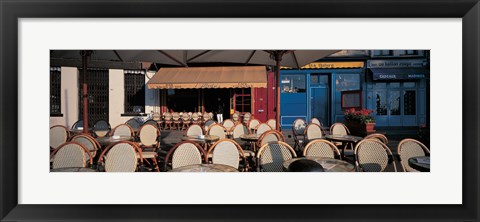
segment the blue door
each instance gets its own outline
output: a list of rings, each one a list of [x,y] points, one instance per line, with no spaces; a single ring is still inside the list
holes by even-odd
[[[311,97],[311,118],[315,118],[319,119],[322,123],[322,124],[326,126],[330,125],[329,114],[330,107],[329,106],[330,103],[329,98],[329,88],[327,87],[311,87],[310,93]]]
[[[417,96],[414,82],[404,82],[406,83],[393,82],[389,83],[382,82],[374,84],[374,110],[377,126],[417,126]]]

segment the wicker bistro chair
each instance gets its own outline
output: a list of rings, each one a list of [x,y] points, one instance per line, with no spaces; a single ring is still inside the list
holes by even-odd
[[[161,131],[163,124],[162,115],[161,117],[160,113],[156,112],[154,114],[153,112],[152,119],[152,120],[156,122],[157,124],[157,128],[158,126]]]
[[[310,121],[310,123],[314,123],[322,127],[324,125],[320,122],[322,121],[320,121],[316,118],[312,118]]]
[[[93,132],[96,137],[103,137],[107,135],[108,135],[111,130],[111,126],[110,125],[107,121],[103,120],[98,120],[95,124],[94,123]]]
[[[264,145],[269,142],[280,141],[285,142],[285,139],[283,135],[280,131],[274,130],[273,129],[268,131],[267,131],[260,135],[259,139],[257,143],[257,147],[260,147]]]
[[[252,119],[248,121],[246,125],[247,125],[247,126],[250,131],[251,132],[253,133],[258,125],[260,125],[261,122],[257,119]]]
[[[389,163],[393,163],[393,168],[396,173],[396,167],[393,155],[389,148],[383,143],[373,139],[364,139],[357,144],[355,148],[354,153],[356,158],[356,162],[357,171],[372,172],[383,172],[386,168]]]
[[[206,133],[209,129],[209,127],[215,124],[217,124],[214,120],[210,119],[209,119],[204,123],[204,126],[203,126]]]
[[[154,126],[158,128],[158,124],[157,121],[153,120],[154,119],[150,119],[146,121],[143,125],[149,124]]]
[[[305,138],[305,143],[307,143],[314,140],[323,138],[324,137],[324,133],[320,125],[313,123],[310,124],[306,126],[304,134]]]
[[[409,172],[418,172],[418,170],[416,170],[410,167],[408,163],[409,158],[419,156],[427,156],[431,155],[429,150],[424,144],[419,141],[412,139],[408,139],[408,138],[399,142],[397,149],[399,157],[400,157],[400,162],[404,171]]]
[[[71,141],[74,142],[81,144],[90,152],[90,156],[94,159],[96,155],[101,146],[92,136],[85,134],[80,134],[73,137],[72,137]]]
[[[70,136],[68,129],[65,127],[60,125],[57,125],[50,127],[49,135],[50,142],[50,150],[52,151],[57,148],[61,145],[68,141],[68,140]]]
[[[178,129],[180,129],[181,121],[181,117],[179,113],[175,112],[172,115],[173,124],[173,128],[170,129],[180,130]]]
[[[173,120],[172,118],[172,114],[168,112],[167,112],[165,113],[164,114],[164,130],[168,129],[172,129]]]
[[[276,142],[270,142],[262,146],[259,150],[257,154],[257,172],[283,172],[283,162],[290,159],[297,157],[293,148],[285,142],[278,141]]]
[[[272,130],[272,129],[269,125],[265,123],[262,123],[258,125],[257,126],[254,131],[257,135],[261,135],[266,132],[270,130]]]
[[[138,170],[138,169],[143,170],[143,155],[141,150],[135,143],[127,141],[122,141],[120,142],[114,143],[107,147],[102,153],[99,158],[98,162],[99,168],[104,168],[106,172],[134,172]]]
[[[189,126],[186,130],[184,134],[186,136],[195,136],[204,135],[204,131],[202,127],[199,125],[197,124],[193,124]]]
[[[184,166],[199,164],[206,162],[207,157],[206,153],[200,145],[194,142],[190,141],[183,141],[174,146],[166,155],[164,167],[166,171],[169,163],[173,169]]]
[[[294,140],[294,144],[295,143],[293,148],[296,150],[301,150],[301,149],[303,146],[305,138],[304,137],[304,133],[306,125],[305,121],[303,119],[299,118],[294,121],[292,125],[292,131]]]
[[[388,140],[386,136],[382,134],[378,133],[374,133],[374,134],[367,135],[364,139],[375,139],[385,144],[386,145],[388,145]]]
[[[330,134],[333,135],[350,135],[350,131],[349,130],[343,123],[337,123],[339,122],[332,124],[330,128]],[[341,142],[334,142],[334,143],[338,148],[338,146],[342,146],[344,144]],[[353,144],[352,143],[351,149],[354,150]]]
[[[157,151],[159,149],[160,145],[160,131],[156,126],[148,124],[145,124],[140,128],[139,133],[139,142],[138,144],[142,151],[143,157],[143,159],[152,161],[151,162],[151,163],[147,161],[145,162],[152,166],[154,170],[159,171],[159,169],[157,159],[158,156]]]
[[[247,127],[249,122],[252,118],[252,114],[248,112],[246,112],[245,114],[244,112],[243,119],[243,123],[247,125]]]
[[[207,156],[210,157],[213,164],[222,164],[234,167],[234,168],[239,169],[239,164],[241,160],[243,162],[244,170],[246,170],[247,166],[245,154],[243,150],[238,143],[233,140],[227,139],[222,139],[213,144],[207,152]]]
[[[237,112],[235,112],[232,116],[232,121],[236,124],[240,122],[240,114]]]
[[[225,119],[227,120],[224,120],[221,124],[225,127],[227,131],[227,135],[229,135],[231,131],[231,129],[235,126],[235,122],[230,119]]]
[[[212,118],[210,117],[209,113],[205,112],[202,117],[202,122],[205,123]]]
[[[132,127],[130,125],[126,124],[121,124],[117,126],[111,131],[111,135],[114,136],[129,136],[133,137],[134,135],[134,131]]]
[[[186,113],[185,112],[183,116],[182,114],[182,128],[181,126],[182,130],[188,129],[187,128],[190,126],[191,122],[191,115],[190,115]]]
[[[66,142],[61,145],[52,152],[51,157],[53,161],[52,167],[53,169],[70,167],[87,167],[87,160],[91,167],[93,164],[93,160],[88,149],[81,144],[76,142]]]
[[[266,123],[273,129],[276,129],[276,120],[274,119],[269,119],[269,121],[268,119]]]
[[[199,113],[193,113],[191,119],[191,124],[201,124],[201,120],[199,115],[197,114]]]
[[[249,134],[249,130],[248,129],[245,125],[241,123],[237,123],[231,130],[232,138],[239,144],[243,146],[244,144],[245,146],[245,142],[240,139],[240,135],[241,136],[245,134]]]
[[[132,118],[128,120],[124,123],[130,126],[134,131],[138,131],[140,128],[142,124],[143,123],[140,123],[137,119],[133,118]]]
[[[217,136],[221,139],[225,139],[226,137],[226,128],[219,124],[214,124],[210,126],[207,132],[207,135],[213,135]]]
[[[304,150],[303,152],[303,156],[308,157],[318,157],[333,158],[337,157],[341,160],[341,156],[340,152],[336,146],[332,142],[322,139],[318,139],[310,142],[306,145]]]
[[[82,128],[84,127],[84,123],[83,120],[79,120],[77,121],[72,125],[71,129],[77,129]]]

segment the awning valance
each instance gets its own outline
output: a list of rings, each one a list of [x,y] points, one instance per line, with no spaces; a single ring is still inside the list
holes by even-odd
[[[266,88],[267,84],[267,74],[265,66],[234,66],[232,67],[203,67],[169,68],[162,68],[148,81],[147,85],[149,89],[162,89],[201,88],[244,88],[257,87]]]
[[[429,73],[429,70],[424,68],[370,68],[370,72],[371,71],[373,76],[373,80],[408,80],[421,79],[426,78]]]

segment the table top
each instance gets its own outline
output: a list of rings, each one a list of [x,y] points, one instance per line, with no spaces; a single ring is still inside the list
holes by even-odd
[[[325,172],[350,172],[354,171],[355,167],[351,164],[345,161],[336,159],[321,157],[298,157],[288,160],[284,161],[283,166],[284,171],[287,171],[288,168],[291,163],[297,160],[303,159],[307,159],[315,161],[320,164],[324,168]]]
[[[177,168],[174,169],[168,172],[237,172],[239,171],[235,168],[231,166],[220,164],[196,164],[194,165],[190,165]]]
[[[336,135],[332,134],[334,135],[325,135],[325,138],[328,140],[336,141],[341,142],[353,142],[355,143],[363,139],[363,137],[348,135]]]
[[[133,137],[129,136],[120,136],[117,138],[112,137],[114,136],[108,136],[104,137],[101,137],[95,138],[99,143],[100,145],[105,146],[109,145],[116,142],[123,141],[133,141]]]
[[[408,159],[408,162],[409,166],[413,168],[422,172],[430,172],[430,157],[428,156],[419,156],[415,157],[412,157]]]
[[[200,138],[196,136],[183,136],[181,139],[184,141],[193,141],[198,143],[213,142],[217,141],[221,138],[220,137],[213,135],[204,135],[204,138]]]
[[[239,138],[246,141],[258,141],[260,136],[261,135],[255,134],[244,134],[239,137]]]
[[[89,168],[79,167],[69,167],[65,168],[62,168],[50,169],[50,172],[97,172],[97,170]]]

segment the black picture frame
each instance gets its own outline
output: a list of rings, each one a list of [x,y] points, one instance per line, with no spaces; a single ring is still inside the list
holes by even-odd
[[[480,7],[479,0],[414,0],[410,1],[394,0],[368,0],[364,1],[352,0],[269,0],[247,1],[225,0],[175,0],[146,0],[142,1],[128,0],[115,1],[65,0],[0,0],[1,31],[0,88],[1,109],[0,114],[1,173],[0,202],[0,217],[2,221],[120,221],[188,221],[192,220],[205,221],[308,221],[466,221],[479,221],[479,169],[478,134],[479,76]],[[214,18],[237,17],[267,18],[271,17],[304,18],[324,17],[343,18],[369,17],[374,18],[463,18],[462,28],[463,84],[462,93],[469,96],[463,98],[463,134],[462,139],[463,157],[463,205],[213,205],[18,205],[18,158],[18,87],[18,18],[57,18],[61,17],[74,18],[81,17],[106,18],[135,17],[210,17]],[[292,195],[299,192],[291,187]]]

